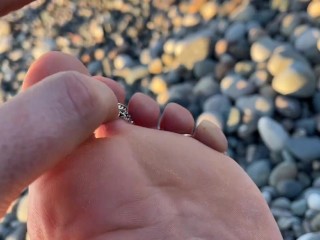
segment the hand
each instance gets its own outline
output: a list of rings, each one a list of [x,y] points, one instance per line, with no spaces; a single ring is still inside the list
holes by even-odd
[[[3,215],[10,202],[16,198],[25,187],[46,171],[54,166],[72,152],[81,144],[93,135],[94,130],[103,122],[114,120],[118,116],[117,104],[118,100],[114,93],[118,94],[122,91],[119,85],[111,80],[104,79],[98,80],[89,76],[87,71],[80,62],[68,62],[68,55],[63,66],[55,62],[56,69],[67,67],[72,68],[71,64],[82,66],[77,72],[62,72],[55,74],[51,73],[45,69],[39,69],[35,64],[32,68],[40,78],[45,72],[46,76],[40,83],[18,95],[0,107],[0,147],[1,151],[0,160],[0,215]],[[45,59],[57,55],[57,53],[52,53],[42,58]],[[25,88],[34,81],[30,79],[23,87]],[[28,78],[34,73],[29,72]]]

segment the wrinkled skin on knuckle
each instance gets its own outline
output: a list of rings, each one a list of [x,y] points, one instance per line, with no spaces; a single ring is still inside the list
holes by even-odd
[[[82,118],[84,118],[91,114],[94,109],[99,109],[101,103],[100,103],[99,99],[95,93],[94,89],[90,83],[90,79],[86,76],[80,73],[73,71],[66,71],[68,72],[63,72],[61,77],[64,90],[64,94],[66,99],[65,106],[68,113],[76,116]]]

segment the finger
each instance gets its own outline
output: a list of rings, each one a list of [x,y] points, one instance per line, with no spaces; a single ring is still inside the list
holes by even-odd
[[[76,58],[70,55],[64,53],[58,52],[53,51],[45,54],[32,64],[29,69],[22,86],[23,90],[33,85],[47,77],[54,74],[59,72],[70,71],[75,71],[89,76],[90,75],[86,67]]]
[[[0,16],[2,16],[14,10],[16,10],[33,1],[35,0],[1,0],[0,3]]]
[[[118,113],[117,104],[117,100],[111,89],[101,82],[82,74],[75,72],[63,72],[52,75],[19,95],[0,107],[0,147],[1,151],[0,160],[0,213],[3,214],[8,203],[12,201],[19,193],[26,186],[47,170],[56,165],[59,160],[63,159],[88,138],[97,127],[104,122],[112,121],[117,118]]]
[[[35,62],[30,67],[23,83],[22,89],[26,89],[31,86],[35,84],[45,78],[56,73],[66,71],[76,71],[89,76],[90,75],[86,67],[76,58],[70,55],[64,53],[58,52],[53,51],[45,54],[41,57]],[[112,80],[103,77],[97,76],[96,79],[105,83],[108,87],[112,89],[120,102],[123,102],[125,97],[125,93],[121,85]]]

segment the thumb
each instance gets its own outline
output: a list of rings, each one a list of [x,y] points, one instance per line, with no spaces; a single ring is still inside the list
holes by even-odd
[[[0,147],[1,151],[0,160],[0,204],[0,214],[3,214],[8,204],[19,194],[21,190],[47,170],[56,165],[58,161],[64,158],[69,154],[80,144],[90,137],[94,131],[101,123],[111,121],[117,118],[118,113],[117,104],[117,99],[112,90],[103,83],[83,74],[77,72],[70,71],[66,72],[61,72],[50,76],[17,96],[0,107]]]

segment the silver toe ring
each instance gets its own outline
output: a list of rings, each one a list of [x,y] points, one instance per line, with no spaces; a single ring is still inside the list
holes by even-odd
[[[128,109],[124,104],[118,103],[118,107],[119,113],[118,117],[132,124],[134,123],[129,113],[128,114]]]

